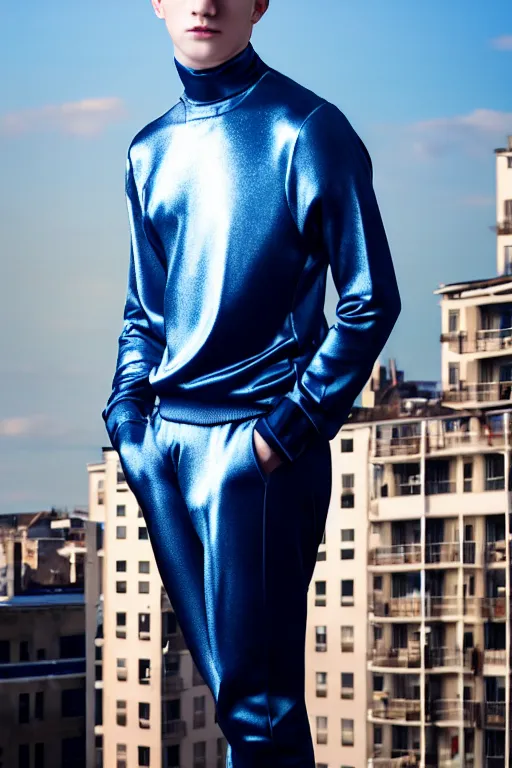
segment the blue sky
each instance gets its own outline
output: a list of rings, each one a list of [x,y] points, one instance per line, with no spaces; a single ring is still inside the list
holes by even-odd
[[[169,109],[183,91],[173,63],[173,46],[163,23],[154,16],[149,0],[90,0],[78,3],[49,0],[39,4],[1,3],[0,70],[10,76],[0,79],[0,147],[3,182],[0,189],[0,231],[2,259],[0,369],[3,381],[0,403],[0,514],[87,503],[87,463],[101,460],[101,446],[109,443],[100,414],[110,391],[126,289],[129,237],[124,195],[125,154],[132,137],[143,125]],[[335,103],[346,115],[367,146],[374,164],[374,183],[395,264],[403,301],[402,314],[384,351],[383,362],[392,355],[409,378],[439,379],[439,304],[432,292],[442,282],[488,277],[496,274],[495,207],[495,148],[506,144],[507,134],[512,134],[512,31],[508,0],[461,0],[418,2],[401,0],[273,0],[268,13],[255,28],[251,43],[266,62]],[[333,322],[336,297],[330,281],[326,305],[327,320]]]

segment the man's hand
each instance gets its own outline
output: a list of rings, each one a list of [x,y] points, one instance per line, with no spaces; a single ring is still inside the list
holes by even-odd
[[[140,478],[147,459],[142,449],[148,433],[148,424],[144,422],[126,421],[119,426],[116,441],[118,444],[118,453],[125,477],[136,479]]]
[[[265,473],[268,475],[278,466],[283,463],[281,458],[279,456],[268,444],[256,429],[253,430],[255,452],[260,462],[260,465]]]

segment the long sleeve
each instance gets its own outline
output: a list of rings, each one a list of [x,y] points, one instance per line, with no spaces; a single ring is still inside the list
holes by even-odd
[[[354,402],[370,375],[374,364],[386,342],[401,312],[401,302],[388,242],[373,187],[373,168],[367,149],[343,113],[333,104],[325,101],[311,113],[302,125],[296,140],[286,180],[286,192],[291,213],[310,253],[328,261],[339,297],[336,309],[337,318],[293,389],[279,400],[271,411],[256,422],[256,428],[285,461],[294,461],[318,434],[332,440],[347,419]]]
[[[102,413],[112,445],[117,448],[116,436],[120,425],[126,421],[146,421],[155,401],[155,396],[148,378],[150,371],[160,364],[165,347],[163,325],[163,306],[165,283],[165,268],[155,239],[148,237],[134,176],[132,164],[128,151],[125,183],[130,229],[130,257],[127,294],[124,310],[124,322],[118,341],[118,354],[115,372],[112,383],[112,392]]]

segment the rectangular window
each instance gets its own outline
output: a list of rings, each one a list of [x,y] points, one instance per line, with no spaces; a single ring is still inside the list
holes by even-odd
[[[151,681],[151,672],[150,659],[139,659],[139,683],[143,685],[149,685]]]
[[[323,625],[315,626],[315,651],[327,651],[327,627]]]
[[[193,729],[204,728],[206,724],[206,698],[203,694],[202,696],[195,696],[193,700]]]
[[[341,580],[341,606],[354,606],[354,580]]]
[[[18,764],[19,768],[30,768],[30,744],[20,744],[18,748]]]
[[[138,590],[139,594],[149,594],[150,590],[150,582],[148,581],[139,581],[138,584]]]
[[[35,694],[35,709],[34,713],[35,719],[42,720],[44,719],[44,691],[37,691]]]
[[[341,560],[353,560],[355,555],[355,550],[353,549],[341,549]]]
[[[41,742],[37,742],[39,743],[35,743],[35,747],[34,756],[35,760],[34,764],[34,768],[45,768],[45,744]]]
[[[124,727],[127,725],[127,705],[126,700],[117,700],[116,705],[116,721],[117,725]]]
[[[354,652],[354,627],[345,625],[341,627],[341,652]]]
[[[125,517],[126,515],[126,506],[124,505],[117,505],[116,510],[116,516],[119,517]]]
[[[345,673],[341,672],[341,699],[354,699],[354,677],[353,673],[349,672]]]
[[[116,637],[121,639],[125,639],[127,635],[126,634],[126,616],[127,616],[126,612],[116,612]]]
[[[29,693],[19,693],[19,714],[18,723],[29,723],[30,705],[30,698]]]
[[[326,607],[326,580],[322,581],[315,581],[315,606]]]
[[[139,727],[144,728],[150,728],[150,702],[139,702]]]
[[[117,581],[116,584],[116,592],[122,594],[128,593],[127,592],[127,582],[125,581]]]
[[[458,388],[460,379],[460,366],[458,362],[456,363],[448,363],[449,382],[449,386],[454,389]]]
[[[126,539],[127,530],[126,526],[116,526],[116,539]]]
[[[449,310],[448,315],[448,331],[451,333],[459,331],[459,318],[460,314],[459,310]]]
[[[127,568],[127,561],[125,560],[117,560],[116,563],[116,571],[119,572],[126,572]]]
[[[138,530],[138,536],[139,540],[147,540],[148,538],[148,531],[147,527],[143,526],[144,527],[140,526]]]
[[[141,767],[145,768],[150,766],[150,746],[138,746],[138,764],[139,768]]]
[[[353,489],[354,485],[354,475],[355,474],[352,473],[348,474],[342,474],[342,489],[344,490]]]
[[[126,658],[117,658],[117,681],[127,681],[127,667]]]
[[[341,452],[353,452],[353,438],[342,438],[341,441]]]
[[[139,573],[142,574],[149,574],[150,572],[150,561],[139,561]]]
[[[354,720],[350,719],[341,719],[341,727],[342,735],[341,742],[342,746],[354,746]]]
[[[341,529],[341,541],[344,542],[354,542],[355,536],[355,530],[353,529]]]

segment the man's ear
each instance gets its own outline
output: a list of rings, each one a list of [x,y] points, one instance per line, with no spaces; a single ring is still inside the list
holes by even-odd
[[[151,3],[157,17],[162,19],[165,18],[162,6],[162,0],[151,0]]]

